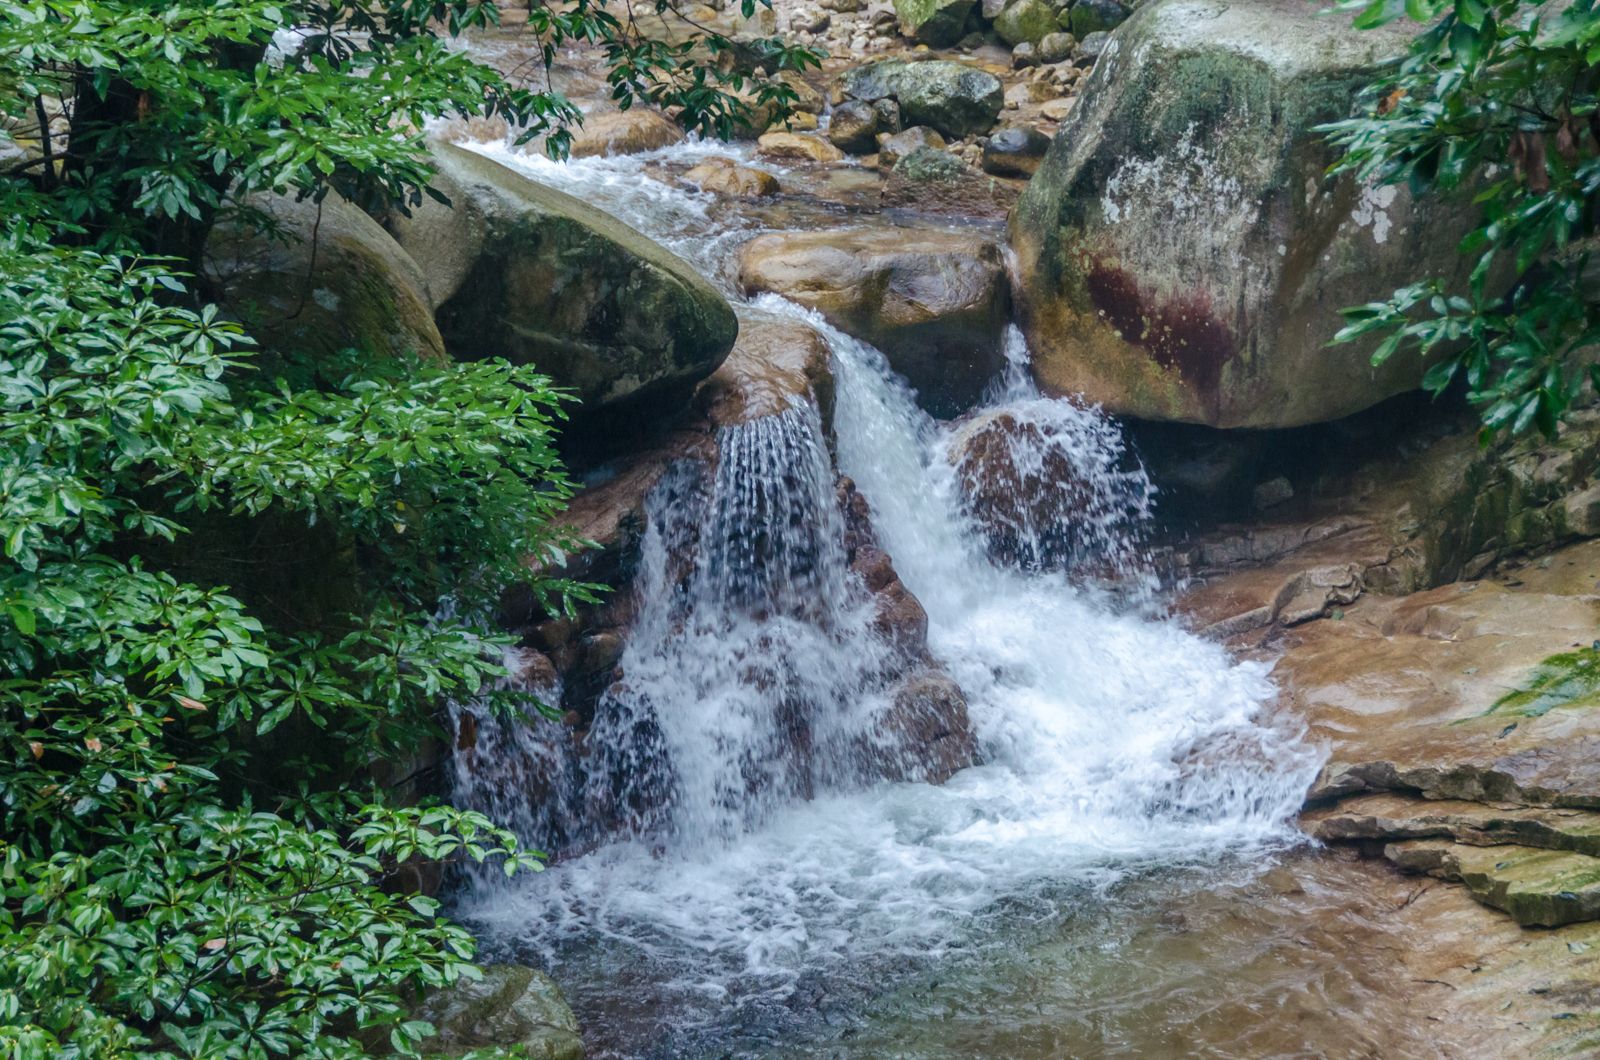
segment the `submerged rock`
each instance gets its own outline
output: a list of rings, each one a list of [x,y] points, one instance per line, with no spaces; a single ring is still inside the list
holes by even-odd
[[[585,1050],[576,1019],[557,985],[548,976],[526,966],[501,964],[484,967],[482,979],[462,979],[452,986],[431,994],[423,1003],[417,1016],[434,1024],[437,1033],[420,1045],[423,1054],[457,1056],[478,1049],[521,1049],[534,1060],[582,1060]]]
[[[966,699],[957,683],[942,671],[932,670],[914,674],[896,691],[890,710],[881,723],[883,733],[891,738],[889,743],[918,750],[913,762],[886,757],[879,768],[886,779],[941,784],[978,761],[977,745],[969,723]]]
[[[966,509],[981,529],[991,557],[1001,563],[1035,569],[1057,569],[1072,561],[1076,540],[1075,526],[1084,515],[1092,491],[1060,447],[1048,445],[1040,427],[1003,408],[980,411],[950,436],[949,456],[959,475]]]
[[[716,369],[732,346],[738,327],[728,302],[686,263],[610,216],[475,153],[449,145],[436,145],[437,187],[450,197],[452,207],[430,202],[392,223],[400,244],[419,253],[441,332],[454,356],[503,357],[535,366],[582,399],[581,418],[626,410],[629,416],[659,417],[679,410],[694,385]]]
[[[879,347],[919,392],[919,400],[937,415],[953,415],[972,405],[1000,366],[1002,335],[1007,322],[1007,286],[1000,246],[979,234],[930,230],[881,228],[866,230],[776,233],[754,239],[741,250],[738,279],[747,291],[772,291],[821,312],[832,324]]]
[[[741,165],[726,157],[712,156],[685,172],[683,179],[704,191],[735,198],[766,198],[777,194],[780,190],[779,182],[773,174],[753,167]]]
[[[1347,115],[1353,95],[1403,52],[1412,30],[1403,25],[1363,32],[1291,0],[1157,0],[1140,8],[1117,32],[1012,217],[1023,313],[1040,383],[1054,394],[1080,394],[1116,413],[1224,427],[1285,427],[1342,417],[1419,384],[1423,365],[1404,354],[1375,369],[1369,363],[1375,341],[1328,347],[1342,323],[1339,309],[1379,298],[1418,275],[1449,275],[1469,264],[1454,249],[1465,228],[1456,212],[1433,201],[1413,202],[1405,188],[1363,187],[1350,178],[1324,179],[1334,155],[1314,126]]]
[[[570,153],[573,158],[625,155],[655,150],[681,142],[684,138],[683,129],[659,112],[643,109],[621,111],[587,115],[581,127],[573,130]]]
[[[206,247],[205,269],[228,309],[239,316],[255,339],[269,352],[324,357],[350,348],[375,357],[418,356],[438,358],[446,349],[428,303],[426,274],[411,255],[362,210],[332,194],[320,204],[277,196],[253,196],[250,205],[267,213],[289,239],[288,243],[231,226],[218,227]]]
[[[847,97],[869,103],[886,98],[896,99],[906,124],[929,126],[947,137],[959,138],[986,131],[993,126],[1003,106],[1003,87],[998,78],[974,66],[949,60],[913,62],[886,60],[851,69],[843,76],[840,87]]]

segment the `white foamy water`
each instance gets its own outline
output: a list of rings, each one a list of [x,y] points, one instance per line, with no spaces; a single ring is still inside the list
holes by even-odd
[[[883,988],[901,970],[999,945],[1022,930],[1088,906],[1125,874],[1292,841],[1288,823],[1320,762],[1294,734],[1267,727],[1262,710],[1274,692],[1264,666],[1241,662],[1155,613],[1137,539],[1152,493],[1114,423],[1095,410],[1041,397],[1028,380],[1019,336],[1011,336],[1010,371],[990,391],[989,408],[1026,427],[1013,455],[1022,489],[1052,489],[1048,475],[1070,471],[1083,497],[1012,522],[1007,563],[975,522],[950,458],[953,430],[928,418],[879,352],[781,299],[764,295],[750,309],[805,320],[824,334],[834,354],[836,463],[871,503],[875,531],[903,581],[928,610],[930,652],[964,690],[983,761],[942,784],[869,782],[849,762],[884,707],[884,651],[864,621],[864,592],[840,558],[830,470],[814,410],[800,408],[722,436],[716,477],[652,507],[639,584],[642,617],[622,662],[626,688],[609,698],[592,736],[623,757],[604,772],[636,778],[659,812],[626,837],[503,888],[463,894],[460,910],[495,950],[536,957],[554,969],[603,1054],[740,1052],[799,1033],[816,1012]],[[485,148],[485,153],[605,207],[714,276],[749,229],[713,218],[702,195],[645,178],[640,158],[556,164]],[[1064,541],[1122,580],[1110,589],[1035,559]],[[805,767],[786,761],[792,713],[817,737]],[[666,572],[679,553],[695,557],[688,576]],[[656,154],[702,154],[725,149],[690,146]]]

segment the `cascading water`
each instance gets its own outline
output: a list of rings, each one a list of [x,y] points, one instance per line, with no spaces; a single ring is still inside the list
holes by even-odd
[[[803,407],[722,432],[713,480],[670,475],[651,501],[640,577],[641,615],[623,662],[624,686],[607,695],[589,740],[598,753],[626,757],[591,772],[590,798],[620,800],[635,811],[633,831],[504,890],[469,889],[459,906],[492,948],[555,967],[601,1053],[680,1055],[803,1041],[818,1013],[868,995],[930,961],[968,958],[1091,903],[1126,874],[1289,840],[1287,824],[1319,763],[1316,754],[1260,717],[1273,690],[1263,666],[1240,662],[1154,613],[1137,537],[1152,495],[1111,422],[1097,411],[1040,396],[1027,380],[1021,339],[1012,337],[1011,368],[980,415],[999,419],[1007,489],[1039,490],[1071,473],[1071,504],[1023,505],[997,514],[976,503],[969,471],[958,470],[962,430],[930,420],[876,350],[830,327],[814,314],[766,295],[752,309],[805,321],[824,335],[834,354],[836,462],[871,503],[874,529],[901,578],[927,609],[930,652],[964,690],[983,762],[941,784],[870,782],[857,757],[887,707],[888,648],[872,632],[866,595],[843,561],[832,470],[813,408]],[[626,222],[671,246],[720,247],[690,259],[713,275],[734,240],[707,215],[704,196],[637,176],[641,167],[671,155],[554,165],[485,146],[484,153],[569,189],[603,186],[621,173],[650,186],[609,204]]]
[[[641,557],[641,612],[622,661],[623,683],[605,695],[588,741],[601,764],[592,770],[587,795],[593,804],[620,803],[636,834],[661,839],[680,850],[732,842],[784,806],[861,777],[860,753],[886,740],[876,724],[888,705],[893,649],[872,627],[872,604],[848,567],[832,469],[816,408],[806,404],[719,431],[717,464],[708,488],[700,488],[692,465],[653,492]]]

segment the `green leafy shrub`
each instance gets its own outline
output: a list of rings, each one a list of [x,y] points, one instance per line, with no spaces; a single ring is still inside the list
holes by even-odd
[[[425,867],[495,859],[509,871],[538,867],[540,856],[480,815],[396,796],[375,781],[375,760],[403,761],[440,734],[436,714],[445,697],[480,694],[502,676],[505,643],[485,618],[509,585],[522,582],[553,613],[590,597],[590,589],[538,573],[574,543],[553,525],[572,489],[552,443],[566,400],[532,369],[494,360],[465,364],[259,351],[189,279],[219,218],[264,223],[243,204],[252,192],[344,197],[373,208],[419,203],[431,175],[419,128],[439,115],[500,115],[561,151],[571,103],[479,64],[445,38],[498,20],[497,4],[472,0],[0,0],[0,110],[22,149],[0,164],[0,822],[0,1056],[350,1056],[414,1050],[430,1029],[409,1016],[421,990],[475,974],[472,939],[408,884]],[[717,132],[748,104],[793,100],[782,82],[747,81],[729,52],[756,47],[770,70],[803,65],[810,53],[707,36],[669,46],[648,41],[599,3],[530,7],[544,62],[566,40],[598,41],[611,61],[615,98],[676,106],[684,123]],[[509,691],[492,695],[506,711],[541,708]]]
[[[1336,167],[1365,180],[1457,197],[1478,209],[1480,222],[1459,249],[1476,260],[1466,288],[1454,289],[1440,277],[1422,277],[1384,301],[1350,309],[1338,339],[1388,332],[1373,356],[1376,364],[1405,348],[1434,359],[1424,383],[1435,394],[1464,376],[1471,401],[1482,407],[1486,436],[1503,429],[1518,433],[1534,425],[1551,434],[1588,380],[1600,384],[1600,370],[1592,366],[1593,348],[1600,340],[1600,285],[1590,263],[1600,212],[1600,16],[1592,0],[1540,4],[1519,0],[1353,0],[1340,8],[1359,11],[1354,24],[1365,29],[1406,17],[1427,24],[1396,71],[1369,86],[1359,116],[1325,127],[1344,155]],[[1492,281],[1509,275],[1517,279],[1507,295]]]

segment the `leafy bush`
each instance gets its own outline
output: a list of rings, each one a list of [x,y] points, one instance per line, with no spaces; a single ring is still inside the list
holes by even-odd
[[[1505,428],[1518,433],[1534,425],[1552,434],[1588,379],[1600,385],[1600,370],[1588,364],[1600,335],[1600,287],[1589,265],[1600,215],[1600,18],[1593,0],[1540,4],[1518,0],[1352,0],[1340,8],[1359,11],[1354,24],[1365,29],[1406,17],[1431,25],[1416,38],[1399,69],[1368,87],[1359,116],[1326,127],[1345,154],[1336,168],[1366,180],[1470,199],[1481,220],[1459,248],[1476,259],[1466,288],[1453,290],[1443,277],[1423,277],[1383,301],[1349,309],[1340,340],[1387,332],[1373,359],[1377,364],[1405,348],[1435,359],[1424,384],[1437,394],[1462,375],[1471,400],[1482,407],[1486,435]],[[1492,281],[1509,275],[1518,278],[1507,295]]]
[[[472,974],[473,941],[406,882],[428,865],[498,859],[510,873],[540,859],[479,814],[397,798],[375,780],[374,760],[404,761],[439,734],[435,716],[444,697],[477,694],[500,675],[505,644],[484,619],[509,584],[524,583],[553,612],[591,592],[537,572],[574,543],[552,525],[572,489],[551,442],[565,399],[530,367],[373,360],[356,351],[310,363],[293,349],[265,358],[189,279],[219,218],[263,222],[241,205],[252,191],[345,196],[370,206],[418,203],[431,173],[418,129],[437,115],[498,114],[561,147],[572,105],[478,64],[444,38],[497,20],[497,5],[473,0],[0,0],[0,110],[24,150],[0,170],[0,844],[0,1056],[357,1056],[374,1049],[413,1052],[430,1028],[408,1017],[419,991]],[[751,87],[734,63],[702,64],[739,46],[712,35],[688,46],[651,44],[591,0],[531,10],[546,63],[563,40],[599,40],[612,61],[615,97],[677,105],[686,124],[721,130]],[[763,54],[773,70],[807,60],[771,41]],[[775,81],[754,95],[781,104],[793,91]],[[540,709],[506,692],[503,709]]]
[[[420,132],[428,120],[445,115],[504,117],[528,139],[545,133],[552,154],[564,153],[579,111],[547,81],[512,78],[476,61],[447,38],[500,23],[500,3],[482,0],[0,0],[0,107],[13,125],[38,131],[59,114],[57,135],[39,138],[43,153],[11,171],[39,177],[64,219],[143,249],[176,255],[197,267],[206,234],[220,214],[242,211],[250,192],[267,191],[321,196],[332,190],[360,204],[419,202],[431,174]],[[816,53],[772,39],[738,41],[695,27],[676,0],[656,0],[649,9],[690,32],[672,45],[643,36],[628,4],[620,19],[600,0],[556,4],[529,0],[528,29],[546,73],[558,47],[572,42],[593,41],[604,49],[615,101],[626,108],[641,98],[676,111],[685,127],[725,136],[757,106],[781,121],[797,97],[789,84],[751,69],[803,69],[820,61]],[[757,0],[742,0],[747,16]]]

